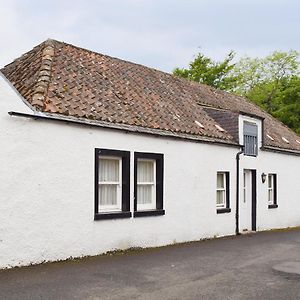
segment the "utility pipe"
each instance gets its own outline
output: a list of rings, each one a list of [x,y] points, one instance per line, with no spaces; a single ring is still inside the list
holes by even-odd
[[[236,154],[236,215],[235,213],[236,221],[236,228],[235,232],[237,236],[238,235],[240,234],[239,231],[239,187],[240,183],[239,168],[240,155],[244,153],[244,146],[241,146],[241,150]]]

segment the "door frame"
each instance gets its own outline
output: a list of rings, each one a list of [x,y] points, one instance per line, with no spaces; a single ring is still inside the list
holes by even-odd
[[[250,206],[246,212],[246,214],[250,217],[249,224],[249,230],[254,231],[256,231],[257,213],[257,170],[255,169],[250,169],[246,168],[242,170],[244,175],[246,171],[249,175],[249,186],[247,187],[247,191],[246,193],[250,192],[252,194],[251,195],[248,201],[250,202]],[[244,216],[240,210],[239,217],[240,218],[239,222],[241,222],[241,218]],[[243,176],[243,185],[242,189],[244,190],[245,178],[245,176]],[[239,205],[239,209],[241,209],[242,205]],[[243,199],[245,196],[244,194]]]
[[[251,228],[252,226],[252,231],[256,231],[257,227],[256,225],[257,219],[257,170],[255,169],[251,169],[251,199],[251,219],[252,223]]]

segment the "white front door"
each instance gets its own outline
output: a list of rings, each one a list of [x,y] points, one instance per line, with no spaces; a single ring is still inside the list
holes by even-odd
[[[243,175],[243,179],[242,181],[243,185],[242,192],[242,196],[240,202],[240,232],[242,233],[244,232],[251,231],[252,227],[252,174],[251,170],[244,170]]]

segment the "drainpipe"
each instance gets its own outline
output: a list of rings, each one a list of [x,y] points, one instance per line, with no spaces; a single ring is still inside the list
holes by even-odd
[[[244,146],[241,146],[241,150],[236,154],[236,232],[235,230],[236,235],[237,235],[241,234],[239,232],[239,183],[240,179],[239,172],[239,166],[240,156],[243,152],[244,154]]]

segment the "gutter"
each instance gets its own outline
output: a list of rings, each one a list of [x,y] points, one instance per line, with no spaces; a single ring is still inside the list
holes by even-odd
[[[208,138],[202,136],[198,136],[186,134],[178,134],[164,130],[158,129],[153,129],[130,125],[113,123],[102,121],[96,121],[87,119],[83,119],[72,117],[59,116],[37,112],[34,114],[22,113],[13,111],[9,111],[8,114],[12,116],[27,118],[37,120],[42,120],[53,121],[86,126],[93,127],[97,127],[109,129],[134,133],[144,134],[153,136],[170,138],[183,140],[187,140],[192,142],[209,143],[217,144],[217,145],[237,148],[241,146],[236,143],[223,141],[218,139]]]
[[[244,146],[241,146],[241,150],[236,154],[236,212],[235,216],[236,222],[236,228],[235,232],[237,236],[238,235],[240,234],[239,229],[239,194],[240,178],[239,165],[240,159],[240,155],[244,153]]]
[[[260,148],[260,149],[264,151],[268,151],[277,153],[286,154],[290,154],[298,156],[300,156],[300,151],[287,149],[283,149],[270,146],[264,146]]]

